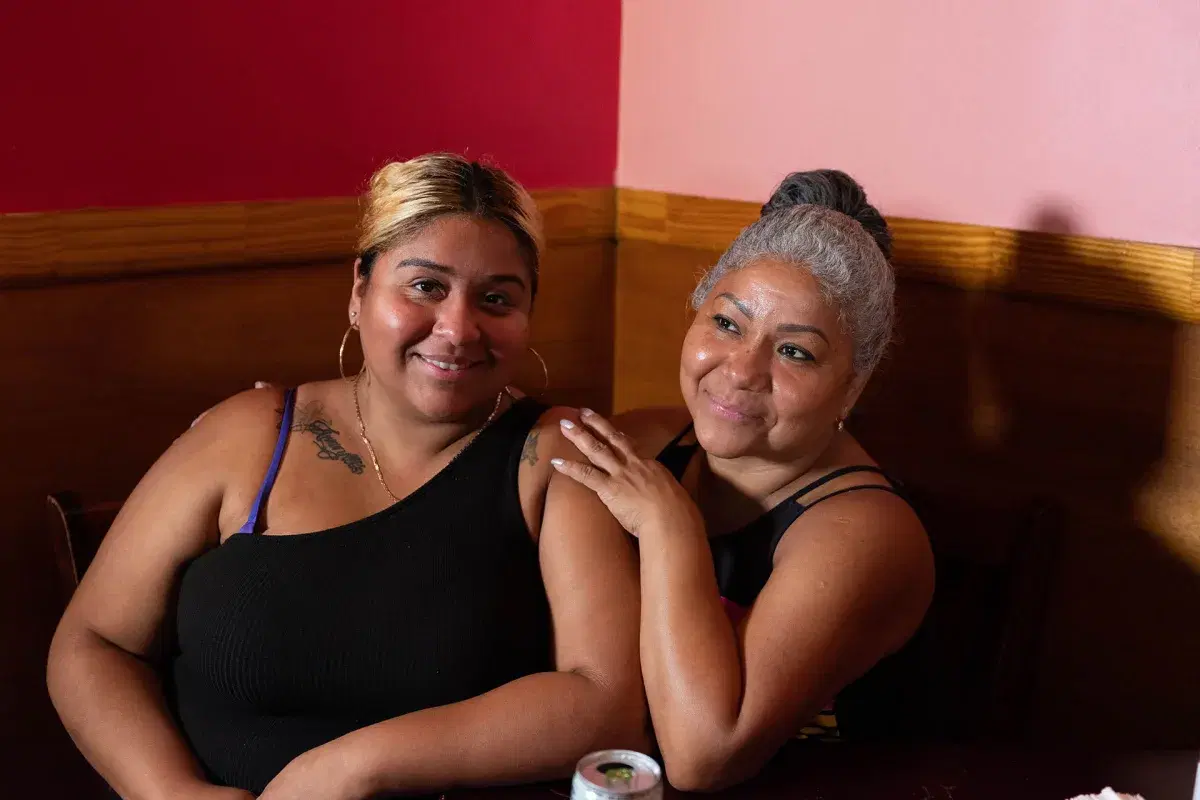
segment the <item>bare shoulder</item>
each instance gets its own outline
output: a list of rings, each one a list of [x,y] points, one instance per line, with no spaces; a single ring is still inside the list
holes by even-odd
[[[579,455],[574,446],[563,434],[561,424],[564,419],[580,425],[578,409],[562,406],[554,406],[543,411],[526,436],[521,449],[518,483],[521,503],[531,535],[535,540],[540,541],[548,491],[552,481],[558,481],[572,492],[577,489],[566,484],[566,479],[558,474],[551,464],[551,459],[558,458],[578,459]]]
[[[691,423],[690,414],[684,406],[676,407],[650,407],[633,409],[614,416],[612,420],[615,427],[630,437],[634,441],[638,454],[646,458],[653,458]]]
[[[581,423],[578,409],[565,406],[554,406],[545,410],[531,429],[526,438],[521,457],[522,465],[534,468],[537,474],[548,477],[553,471],[550,465],[550,459],[558,457],[577,457],[578,453],[570,442],[563,434],[561,424],[563,420],[577,424]]]
[[[891,492],[868,489],[862,489],[829,498],[804,512],[782,537],[776,552],[776,560],[790,559],[799,552],[819,549],[826,554],[826,563],[845,561],[860,564],[886,564],[891,572],[910,578],[932,566],[932,553],[928,537],[922,524],[912,507],[901,497]]]
[[[869,615],[883,608],[894,609],[882,622],[904,640],[923,616],[932,596],[934,581],[933,557],[929,539],[923,526],[912,507],[900,496],[886,491],[863,489],[832,497],[807,510],[785,533],[775,553],[775,569],[783,574],[819,571],[820,583],[850,598],[852,606]]]
[[[211,452],[215,455],[232,448],[253,449],[255,443],[262,438],[273,443],[283,411],[283,392],[275,388],[263,388],[243,391],[221,402],[208,411],[186,432],[176,441],[176,446],[181,446],[189,452],[200,450]]]
[[[280,426],[284,412],[286,390],[271,386],[243,391],[220,403],[205,414],[193,428],[198,431],[207,431],[210,435],[227,436],[234,434],[264,434],[273,442]],[[315,420],[334,421],[345,417],[346,409],[342,407],[347,404],[345,386],[341,380],[303,383],[296,388],[293,412],[293,429]]]

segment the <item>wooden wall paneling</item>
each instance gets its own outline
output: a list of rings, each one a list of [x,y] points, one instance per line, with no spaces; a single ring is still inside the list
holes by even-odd
[[[647,406],[677,405],[682,402],[679,390],[679,360],[682,341],[693,315],[688,299],[700,276],[715,261],[720,251],[689,248],[635,239],[620,241],[617,250],[617,263],[613,392],[613,407],[616,412]]]
[[[84,797],[93,781],[55,718],[44,689],[44,657],[59,610],[51,548],[43,528],[45,495],[71,488],[91,502],[124,497],[152,461],[200,411],[261,379],[287,384],[335,376],[350,284],[357,200],[347,199],[0,216],[0,429],[11,450],[0,484],[0,605],[16,612],[0,615],[0,755],[9,790]],[[611,393],[614,194],[610,188],[535,192],[546,219],[548,244],[532,332],[533,344],[547,360],[552,382],[545,399],[608,410]],[[542,390],[542,371],[531,354],[520,383],[532,394]]]
[[[1195,266],[1198,253],[1191,248],[1072,236],[1069,212],[1049,208],[1040,210],[1035,225],[1056,233],[1031,233],[983,226],[889,217],[894,236],[893,260],[899,276],[935,281],[961,287],[1054,297],[1084,304],[1155,313],[1182,321],[1200,322],[1200,277]],[[758,216],[759,204],[620,188],[617,201],[618,236],[622,241],[632,239],[706,249],[726,247],[739,231]]]
[[[360,200],[354,196],[300,200],[167,206],[146,208],[90,209],[61,212],[0,215],[0,288],[69,280],[82,280],[205,269],[221,269],[277,263],[309,263],[348,257],[354,251]],[[533,193],[544,218],[548,243],[554,244],[614,238],[615,196],[611,188],[539,190]]]
[[[1200,631],[1194,621],[1200,612],[1200,527],[1188,524],[1185,509],[1200,513],[1200,497],[1194,492],[1198,463],[1187,459],[1181,438],[1195,439],[1200,406],[1173,400],[1182,365],[1181,343],[1196,337],[1196,327],[1160,318],[991,294],[982,295],[913,282],[900,282],[900,340],[851,424],[853,430],[878,459],[904,479],[970,494],[1056,497],[1067,509],[1069,528],[1043,655],[1037,726],[1044,739],[1149,746],[1196,742],[1200,700],[1193,676],[1200,665]],[[1141,498],[1149,490],[1175,514],[1151,518],[1144,513]],[[1200,368],[1200,349],[1186,353],[1190,371]]]
[[[520,375],[520,389],[549,403],[590,407],[605,414],[610,409],[612,400],[614,254],[615,246],[608,240],[551,245],[543,264],[542,277],[534,310],[531,344],[545,360],[549,377],[549,389],[543,393],[545,376],[532,353],[525,360]]]
[[[356,197],[309,200],[124,209],[96,209],[40,214],[0,215],[0,286],[28,285],[69,279],[81,280],[210,268],[221,269],[276,263],[334,260],[352,253],[359,205]]]

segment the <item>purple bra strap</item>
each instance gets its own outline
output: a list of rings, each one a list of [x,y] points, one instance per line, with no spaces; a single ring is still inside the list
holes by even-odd
[[[254,534],[259,516],[266,502],[270,492],[277,477],[291,429],[296,395],[296,389],[288,389],[285,394],[279,435],[267,473],[260,487],[249,516],[242,528],[238,530],[236,534]]]

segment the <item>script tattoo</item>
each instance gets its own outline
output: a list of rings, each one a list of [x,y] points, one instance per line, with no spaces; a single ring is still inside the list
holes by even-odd
[[[339,431],[333,427],[322,406],[317,400],[295,408],[291,431],[298,433],[307,433],[313,436],[317,449],[318,459],[342,462],[354,475],[363,474],[365,467],[363,459],[358,455],[347,450],[337,438]]]
[[[525,441],[521,454],[520,461],[533,466],[537,464],[538,458],[537,448],[539,436],[539,432],[535,430],[529,433]]]

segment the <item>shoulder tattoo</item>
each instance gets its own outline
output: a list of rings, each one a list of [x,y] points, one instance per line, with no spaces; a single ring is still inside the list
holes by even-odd
[[[537,449],[540,432],[535,429],[528,434],[523,447],[520,459],[521,463],[526,463],[534,467],[538,461],[538,454]]]
[[[340,462],[355,475],[363,474],[365,467],[362,457],[346,449],[337,438],[340,432],[332,426],[331,420],[325,412],[319,400],[296,406],[293,416],[291,432],[311,435],[316,446],[318,459]],[[282,409],[277,409],[277,413],[282,417]]]

